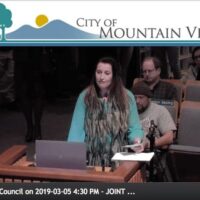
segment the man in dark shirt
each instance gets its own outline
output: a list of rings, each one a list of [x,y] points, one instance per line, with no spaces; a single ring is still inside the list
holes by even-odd
[[[142,65],[142,71],[144,79],[144,82],[149,86],[151,90],[153,95],[153,99],[160,99],[173,100],[177,100],[178,102],[178,98],[177,91],[174,85],[172,84],[161,80],[160,77],[161,70],[160,65],[160,61],[155,57],[148,57],[144,59]]]

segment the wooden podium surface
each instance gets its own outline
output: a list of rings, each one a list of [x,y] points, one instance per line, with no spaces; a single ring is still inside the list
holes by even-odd
[[[31,162],[26,161],[26,153],[27,145],[15,145],[10,148],[1,154],[0,155],[0,182],[37,182],[68,181],[72,181],[83,182],[81,181],[90,182],[119,182],[117,183],[124,182],[144,182],[144,180],[140,169],[141,167],[141,163],[133,161],[129,162],[122,162],[117,169],[111,172],[104,172],[97,170],[94,168],[89,168],[85,170],[66,169],[52,168],[46,168],[40,167],[30,166]]]

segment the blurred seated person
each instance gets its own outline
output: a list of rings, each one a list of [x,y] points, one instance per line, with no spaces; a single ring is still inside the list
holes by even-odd
[[[142,71],[144,79],[144,81],[149,87],[152,93],[152,98],[155,99],[175,100],[179,101],[178,100],[178,98],[177,91],[174,85],[172,84],[161,80],[160,76],[161,70],[160,65],[160,61],[155,57],[145,57],[142,63]]]
[[[161,77],[162,79],[166,79],[170,78],[170,74],[169,71],[171,71],[173,74],[173,78],[176,79],[180,79],[181,77],[181,70],[179,62],[179,48],[174,46],[168,46],[162,47],[158,46],[160,47],[151,47],[151,52],[153,57],[154,56],[156,57],[160,60],[161,64]],[[168,68],[168,63],[170,67],[170,70]]]
[[[139,119],[135,100],[133,94],[124,87],[120,75],[120,66],[118,62],[112,58],[108,57],[104,57],[97,62],[91,83],[86,89],[82,91],[78,98],[74,112],[68,137],[68,141],[81,142],[85,142],[87,146],[87,156],[88,164],[92,166],[102,166],[102,160],[105,166],[112,166],[111,161],[112,156],[117,152],[125,151],[122,146],[139,142],[143,137],[143,133]],[[143,151],[141,149],[137,151]]]
[[[25,141],[30,142],[42,138],[41,127],[41,122],[43,114],[44,108],[45,91],[44,86],[44,71],[41,63],[43,52],[43,47],[15,47],[14,51],[15,65],[15,79],[17,95],[18,100],[23,114],[26,122],[26,129]]]
[[[148,86],[144,82],[139,82],[133,86],[132,92],[135,95],[137,107],[139,114],[140,121],[143,128],[144,133],[144,137],[143,142],[145,148],[155,152],[155,155],[152,160],[153,164],[151,165],[151,163],[146,165],[147,169],[148,169],[150,173],[147,172],[146,176],[148,181],[148,177],[151,181],[172,181],[172,178],[166,162],[166,158],[168,146],[173,143],[174,135],[175,130],[176,132],[176,127],[174,122],[169,112],[165,107],[152,102],[151,101],[152,93]],[[153,176],[151,174],[151,170],[152,170]],[[153,123],[153,130],[152,127],[152,121]],[[152,169],[152,165],[153,165],[153,170]]]
[[[186,82],[188,80],[200,80],[200,47],[195,47],[192,52],[192,63],[187,70],[183,72],[183,76],[182,79]]]
[[[14,69],[13,50],[9,47],[1,47],[0,50],[0,106],[5,107],[9,109],[13,109],[17,108],[16,105],[16,100],[14,84]]]

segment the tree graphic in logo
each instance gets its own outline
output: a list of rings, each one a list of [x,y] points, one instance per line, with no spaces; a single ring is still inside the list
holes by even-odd
[[[6,41],[5,32],[5,28],[8,28],[12,26],[12,22],[11,17],[12,19],[12,14],[10,10],[5,7],[1,2],[0,5],[0,26],[2,34],[1,35],[1,41]]]

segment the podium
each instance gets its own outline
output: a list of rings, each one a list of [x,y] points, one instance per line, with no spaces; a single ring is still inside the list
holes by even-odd
[[[0,156],[0,182],[30,182],[67,182],[73,181],[82,182],[105,182],[112,183],[117,182],[115,183],[130,182],[144,182],[144,178],[141,171],[142,163],[134,161],[129,162],[124,161],[113,171],[106,171],[102,172],[95,167],[89,167],[84,170],[70,169],[48,168],[31,166],[31,162],[26,161],[26,153],[27,145],[15,145],[4,151]]]

